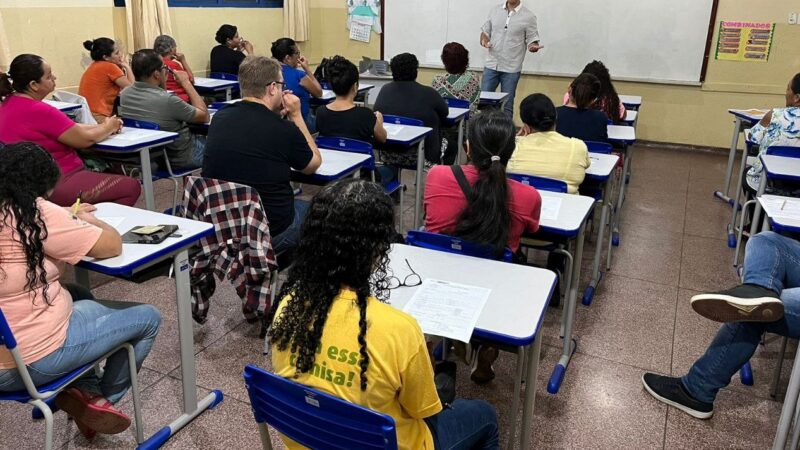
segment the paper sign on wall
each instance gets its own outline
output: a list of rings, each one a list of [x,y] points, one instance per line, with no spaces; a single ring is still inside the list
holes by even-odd
[[[772,40],[774,35],[775,24],[770,22],[764,23],[726,21],[720,21],[716,60],[759,62],[767,62],[770,54]]]

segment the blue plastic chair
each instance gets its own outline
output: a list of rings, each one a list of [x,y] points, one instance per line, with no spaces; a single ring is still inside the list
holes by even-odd
[[[143,429],[140,414],[140,402],[136,369],[136,363],[134,349],[128,342],[113,349],[94,362],[77,367],[67,374],[51,382],[38,386],[34,385],[24,361],[17,348],[17,342],[4,315],[0,308],[0,347],[4,347],[10,352],[22,380],[25,386],[25,390],[10,392],[0,392],[0,401],[11,401],[30,404],[39,410],[43,416],[46,428],[45,449],[49,450],[53,449],[53,412],[50,405],[58,394],[86,373],[92,370],[111,355],[123,349],[127,352],[131,379],[131,390],[133,398],[137,443],[143,443]]]
[[[531,175],[511,173],[507,173],[507,177],[526,185],[534,187],[540,190],[563,193],[568,193],[568,185],[565,181],[550,178]]]
[[[487,259],[501,260],[505,262],[512,262],[513,254],[509,248],[506,248],[500,258],[495,252],[495,248],[490,245],[478,244],[464,240],[460,238],[447,235],[428,232],[424,231],[410,230],[406,238],[406,243],[412,246],[469,256]]]
[[[200,170],[200,168],[182,167],[173,168],[169,160],[165,147],[160,147],[160,156],[164,159],[166,170],[161,169],[153,171],[152,178],[154,182],[160,179],[168,179],[172,181],[174,186],[173,201],[172,207],[169,211],[170,214],[176,214],[176,210],[183,178],[186,176],[191,175]],[[127,127],[154,130],[160,130],[160,126],[156,123],[147,121],[127,118],[123,118],[123,125]]]
[[[372,157],[367,161],[363,167],[371,172],[371,181],[375,182],[376,163],[372,145],[366,142],[352,139],[337,137],[328,137],[320,136],[316,138],[316,143],[319,148],[364,154],[368,154]],[[404,189],[404,185],[398,180],[396,180],[383,187],[387,195],[392,195],[399,190]],[[401,216],[403,209],[403,196],[401,192],[399,196],[399,209]]]
[[[212,72],[209,74],[209,78],[225,80],[232,81],[238,81],[238,75],[219,72]]]
[[[449,107],[456,108],[469,109],[470,107],[470,102],[466,100],[446,97],[445,99]]]
[[[800,158],[800,146],[771,146],[766,149],[766,154],[770,155],[794,158]]]
[[[268,425],[292,440],[313,450],[322,449],[336,449],[393,450],[398,448],[395,422],[393,418],[289,380],[252,365],[246,365],[243,376],[255,419],[258,425],[263,448],[271,450],[272,446],[268,429]]]
[[[422,120],[405,117],[401,116],[391,115],[383,115],[384,123],[388,123],[400,125],[417,126],[422,126],[424,125]]]
[[[612,154],[612,145],[608,143],[604,142],[590,141],[584,141],[587,146],[589,153]]]

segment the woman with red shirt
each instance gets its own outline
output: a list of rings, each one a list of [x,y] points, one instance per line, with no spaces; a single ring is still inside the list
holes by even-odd
[[[190,81],[194,84],[194,78],[193,73],[186,59],[184,54],[177,51],[177,43],[170,35],[160,35],[155,40],[154,45],[154,49],[162,58],[166,66],[170,69],[171,73],[168,73],[166,84],[166,89],[183,100],[189,103],[189,96],[177,81],[174,76],[174,72],[186,72]]]

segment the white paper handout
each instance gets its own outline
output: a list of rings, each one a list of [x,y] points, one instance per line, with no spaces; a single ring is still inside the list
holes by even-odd
[[[762,195],[760,199],[766,213],[769,217],[776,218],[781,218],[795,220],[800,220],[800,199],[787,197],[768,195]]]
[[[96,217],[99,219],[114,228],[117,229],[121,226],[125,219],[124,217]]]
[[[478,319],[491,293],[491,289],[432,279],[425,279],[413,296],[405,306],[404,311],[414,317],[418,322],[424,333],[458,340],[464,342],[469,341]]]
[[[546,220],[557,220],[560,210],[562,199],[557,197],[542,196],[542,203],[540,215],[540,218]]]
[[[124,127],[121,133],[114,135],[110,137],[111,140],[124,141],[137,141],[141,139],[150,137],[154,130],[140,129],[141,128]]]
[[[391,136],[396,136],[400,134],[403,130],[405,126],[393,124],[385,124],[384,127],[386,130],[388,135]]]

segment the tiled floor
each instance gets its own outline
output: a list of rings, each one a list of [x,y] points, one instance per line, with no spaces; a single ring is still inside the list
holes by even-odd
[[[726,245],[724,229],[731,210],[711,195],[722,183],[726,155],[638,147],[633,162],[634,171],[621,225],[622,241],[614,256],[613,270],[605,276],[591,307],[578,306],[576,328],[578,347],[559,394],[550,396],[544,387],[560,352],[559,311],[549,311],[544,324],[542,357],[539,372],[533,440],[536,448],[672,449],[677,448],[770,448],[782,404],[769,398],[769,386],[781,341],[771,335],[753,360],[756,386],[743,386],[736,376],[730,386],[719,394],[714,419],[702,422],[655,401],[641,388],[640,377],[645,370],[682,375],[713,337],[717,325],[694,314],[687,302],[697,291],[722,288],[736,282],[731,251]],[[238,299],[231,287],[220,283],[207,324],[195,328],[199,391],[222,389],[226,399],[214,410],[207,412],[168,442],[167,449],[201,449],[257,448],[259,440],[241,378],[242,367],[249,362],[268,367],[255,329],[242,321]],[[180,381],[173,285],[169,279],[155,279],[143,285],[94,277],[96,296],[151,302],[162,311],[164,325],[140,376],[148,434],[154,432],[179,413]],[[43,440],[43,424],[31,422],[27,406],[0,404],[0,449],[41,448]],[[508,410],[514,358],[503,354],[497,364],[498,377],[485,388],[471,384],[463,367],[459,370],[458,395],[488,399],[498,406],[502,430],[507,430],[510,418],[520,419]],[[73,424],[58,412],[55,429],[57,448],[134,448],[134,438],[131,432],[98,438],[91,444],[78,435]],[[164,207],[171,201],[170,184],[157,184],[158,204]],[[410,225],[413,206],[413,188],[406,193],[404,221]],[[785,368],[779,392],[784,392],[789,370]],[[129,401],[121,407],[132,413]]]

